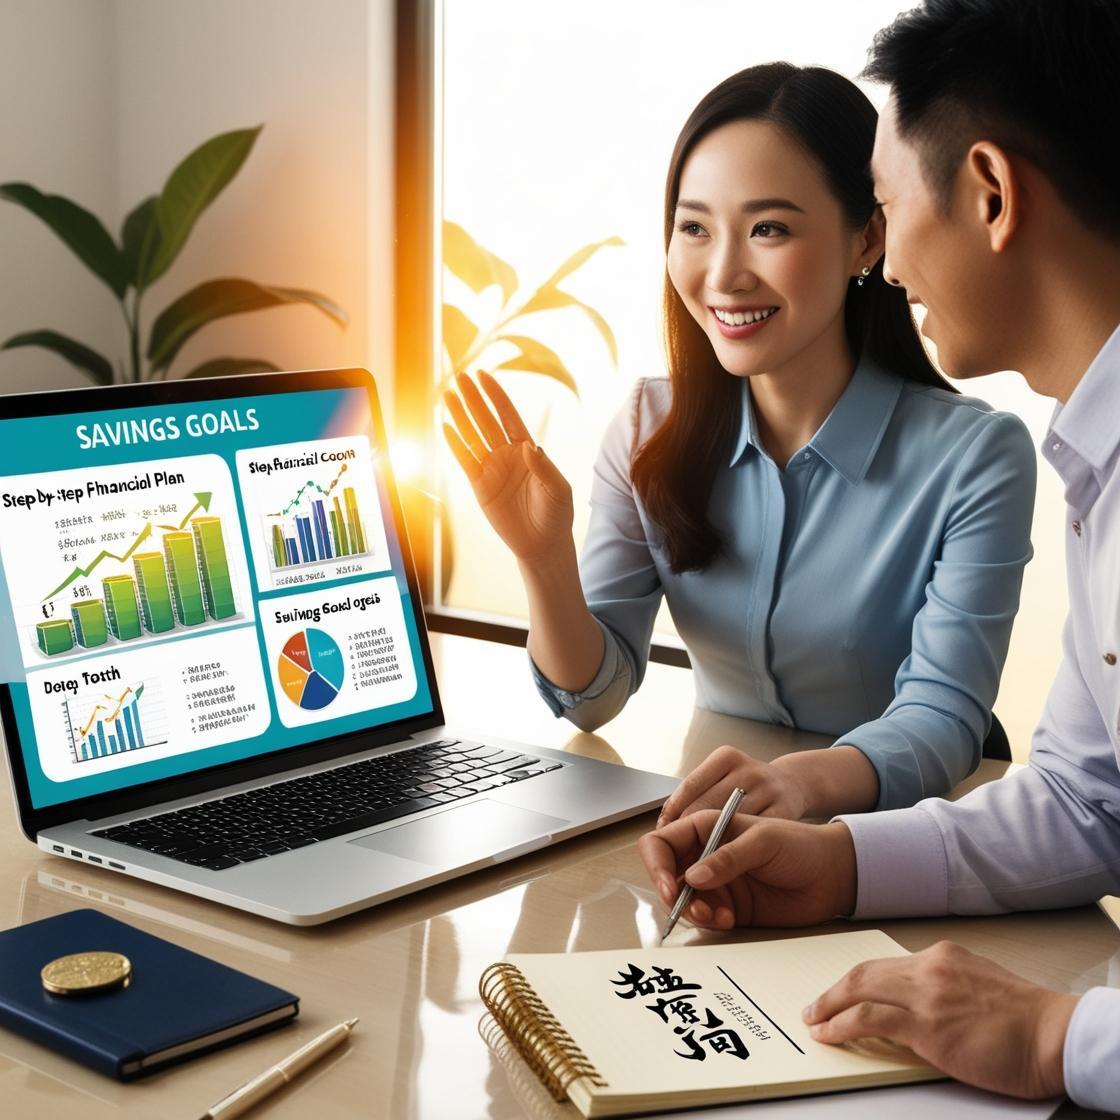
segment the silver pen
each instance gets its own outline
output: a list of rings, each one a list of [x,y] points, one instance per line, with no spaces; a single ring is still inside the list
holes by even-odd
[[[722,840],[724,834],[744,795],[744,790],[737,788],[731,792],[719,817],[697,862],[701,862],[715,851]],[[694,888],[685,882],[669,916],[667,924],[661,937],[661,944],[667,938],[677,923],[681,915],[693,896]]]

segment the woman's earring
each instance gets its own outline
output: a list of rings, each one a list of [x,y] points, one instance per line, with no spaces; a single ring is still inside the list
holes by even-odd
[[[871,270],[869,266],[864,266],[857,280],[857,285],[861,287],[863,286],[867,278],[870,274]]]

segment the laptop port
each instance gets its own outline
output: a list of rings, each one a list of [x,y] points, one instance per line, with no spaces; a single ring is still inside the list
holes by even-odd
[[[53,851],[64,854],[65,850],[64,846],[55,844],[52,847]]]
[[[77,850],[71,849],[70,852],[71,855],[78,858],[83,858],[83,853]]]
[[[111,868],[124,871],[125,870],[125,866],[119,863],[110,860],[107,865]]]
[[[94,862],[99,864],[103,862],[101,858],[97,856],[93,855],[89,855],[86,857],[89,861]]]

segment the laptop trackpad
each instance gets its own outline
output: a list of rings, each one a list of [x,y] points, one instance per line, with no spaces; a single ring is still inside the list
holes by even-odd
[[[440,813],[349,841],[352,844],[416,861],[437,864],[461,865],[498,854],[538,837],[550,835],[568,824],[568,820],[485,799],[448,809]]]

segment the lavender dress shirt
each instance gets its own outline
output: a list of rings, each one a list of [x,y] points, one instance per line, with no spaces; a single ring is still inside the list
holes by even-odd
[[[842,818],[854,837],[858,870],[857,918],[941,914],[978,914],[1075,905],[1120,892],[1120,446],[1120,326],[1094,360],[1064,407],[1057,407],[1041,451],[1066,484],[1067,513],[1065,526],[1070,609],[1063,636],[1063,659],[1033,739],[1030,766],[952,803],[931,799],[907,809]],[[1105,987],[1091,989],[1078,1003],[1066,1039],[1064,1063],[1067,1092],[1081,1106],[1120,1113],[1120,989]]]

